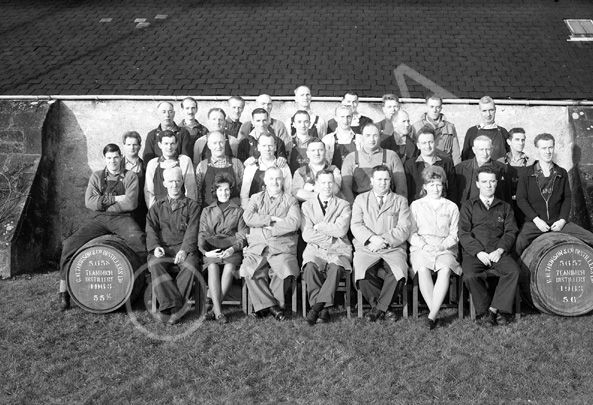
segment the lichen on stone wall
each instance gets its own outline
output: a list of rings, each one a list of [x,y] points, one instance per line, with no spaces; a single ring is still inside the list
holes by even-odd
[[[9,241],[16,230],[22,207],[27,200],[30,183],[27,179],[30,175],[29,170],[33,165],[28,162],[11,163],[10,167],[3,166],[0,176],[0,240]]]

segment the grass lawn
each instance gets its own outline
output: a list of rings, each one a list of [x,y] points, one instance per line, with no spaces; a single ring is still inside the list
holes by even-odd
[[[201,323],[195,317],[175,326],[165,326],[155,322],[140,304],[128,314],[126,310],[104,315],[90,314],[76,307],[64,313],[59,312],[57,299],[58,273],[48,273],[0,281],[0,404],[188,404],[192,403],[267,404],[285,403],[314,404],[371,403],[420,404],[424,403],[523,404],[593,404],[593,317],[563,318],[533,313],[526,313],[518,323],[489,330],[481,328],[468,319],[458,320],[454,310],[446,310],[445,326],[433,331],[425,330],[422,320],[401,320],[394,324],[370,324],[358,318],[347,319],[344,312],[336,313],[331,324],[308,327],[301,317],[281,323],[270,318],[258,320],[248,318],[236,308],[228,307],[231,324]]]

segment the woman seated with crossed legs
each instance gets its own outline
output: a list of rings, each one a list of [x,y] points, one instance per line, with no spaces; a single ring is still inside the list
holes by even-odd
[[[424,169],[422,173],[423,184],[421,194],[421,198],[413,202],[410,207],[413,220],[413,229],[409,239],[410,247],[410,257],[412,277],[417,273],[421,293],[430,310],[426,323],[428,328],[432,330],[436,327],[438,313],[449,288],[451,270],[460,276],[461,268],[456,259],[458,251],[458,231],[459,211],[456,204],[445,198],[447,183],[447,177],[443,169],[437,166],[431,166]],[[437,272],[437,281],[433,284],[432,271]]]
[[[231,200],[232,189],[236,186],[232,178],[226,173],[216,175],[212,188],[212,193],[216,200],[204,209],[201,216],[198,238],[198,247],[203,255],[203,270],[208,270],[208,281],[210,297],[213,303],[213,313],[207,314],[206,319],[215,319],[221,323],[228,323],[228,319],[222,312],[222,303],[223,299],[231,287],[235,271],[240,265],[242,261],[242,250],[246,243],[247,227],[243,219],[243,210]],[[222,277],[220,273],[220,265],[223,265]]]

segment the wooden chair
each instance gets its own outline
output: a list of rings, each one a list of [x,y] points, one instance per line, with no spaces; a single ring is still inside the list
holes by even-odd
[[[463,319],[464,315],[464,291],[462,277],[455,274],[456,273],[451,272],[451,278],[449,290],[449,303],[444,302],[441,308],[458,308],[458,315],[459,319]],[[416,273],[413,279],[413,287],[412,310],[414,319],[418,319],[419,309],[419,287],[418,274]],[[452,302],[451,299],[455,292],[455,287],[457,287],[457,303]]]
[[[401,308],[402,310],[403,317],[407,319],[409,315],[408,304],[408,285],[406,281],[401,290],[400,297],[400,303],[395,305],[396,308]],[[361,318],[363,317],[363,305],[364,299],[361,291],[357,288],[357,305],[358,317]],[[390,307],[394,307],[393,303]]]
[[[194,275],[194,286],[193,297],[190,297],[189,303],[194,305],[194,310],[197,311],[198,316],[202,316],[205,312],[206,308],[206,284],[203,278],[197,271]],[[154,287],[150,280],[151,278],[150,272],[147,271],[147,286],[144,293],[144,301],[147,308],[151,313],[155,314],[157,311],[157,300],[156,295],[154,292]],[[179,266],[173,264],[167,270],[174,280],[180,271]],[[173,258],[170,258],[172,264],[173,262]],[[151,297],[147,297],[149,293]],[[149,284],[150,290],[148,287]]]
[[[297,286],[298,280],[293,276],[290,277],[291,283],[291,299],[292,301],[291,306],[291,310],[295,316],[298,311],[297,301],[298,297],[297,290]],[[247,285],[243,279],[244,286],[244,290],[242,296],[243,302],[247,309],[247,314],[250,315],[253,313],[253,305],[249,302],[248,295],[248,289]]]
[[[344,293],[344,304],[346,308],[347,316],[349,318],[351,318],[351,280],[352,272],[345,270],[343,279],[340,282],[336,291]],[[305,280],[301,276],[302,307],[302,311],[303,317],[306,317],[308,306],[307,289]]]
[[[519,320],[521,316],[520,311],[520,294],[519,287],[518,285],[516,289],[515,300],[515,320]],[[476,313],[475,306],[474,306],[472,294],[471,294],[468,289],[469,302],[470,306],[470,319],[475,321],[476,317]]]
[[[246,313],[248,312],[247,305],[247,288],[246,283],[244,278],[240,278],[241,284],[241,295],[240,299],[236,300],[230,299],[224,299],[221,304],[224,305],[240,306],[243,312]],[[236,287],[236,285],[232,285],[231,288]],[[211,302],[209,297],[208,299],[210,303]],[[227,294],[227,298],[228,296],[230,294]]]

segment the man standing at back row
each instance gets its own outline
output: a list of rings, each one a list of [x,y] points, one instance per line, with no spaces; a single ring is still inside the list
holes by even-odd
[[[300,86],[294,90],[295,96],[295,100],[297,107],[296,111],[303,110],[309,113],[311,125],[310,130],[310,135],[319,137],[321,140],[327,133],[327,128],[328,130],[327,122],[321,117],[314,113],[311,109],[311,90],[306,86]],[[292,128],[292,116],[287,122],[287,128]]]
[[[160,102],[157,107],[157,115],[160,122],[158,127],[148,133],[143,156],[143,160],[147,165],[153,158],[162,156],[162,151],[158,145],[158,141],[159,134],[165,131],[173,132],[176,136],[178,141],[177,144],[176,149],[177,154],[181,154],[185,155],[191,159],[193,159],[193,149],[190,147],[191,143],[191,138],[189,133],[185,128],[181,128],[176,125],[174,121],[175,113],[173,105],[168,102]]]
[[[488,96],[484,96],[479,101],[479,105],[482,123],[468,129],[464,141],[463,149],[461,155],[461,160],[467,160],[473,158],[474,154],[472,148],[474,139],[480,136],[486,136],[492,140],[492,151],[491,156],[492,160],[496,160],[502,157],[510,150],[506,140],[510,137],[506,129],[495,124],[496,111],[496,107],[493,99]]]
[[[359,101],[358,94],[351,90],[346,92],[341,101],[342,105],[346,106],[351,108],[352,114],[352,118],[351,127],[353,131],[357,134],[361,134],[363,127],[368,123],[372,123],[373,120],[359,113],[357,109],[359,105]],[[333,132],[337,130],[338,124],[335,119],[331,119],[328,123],[328,132]]]
[[[517,191],[517,205],[525,215],[525,222],[517,238],[516,251],[519,257],[532,241],[543,233],[550,232],[560,232],[572,235],[593,247],[593,234],[568,220],[571,207],[571,191],[567,171],[553,162],[555,139],[551,134],[544,133],[536,136],[534,142],[540,159],[523,171],[520,176]]]
[[[461,159],[460,147],[455,126],[445,119],[445,115],[441,113],[442,109],[442,98],[436,95],[431,95],[426,98],[426,104],[427,112],[423,114],[420,120],[413,125],[417,133],[422,127],[427,126],[433,128],[435,132],[435,147],[445,156],[453,160],[454,165],[460,164]]]
[[[255,101],[255,106],[253,110],[262,109],[266,111],[268,116],[267,121],[267,129],[282,141],[286,150],[286,157],[290,151],[291,142],[291,138],[284,123],[272,117],[271,116],[273,105],[272,98],[266,94],[260,94]],[[239,141],[247,137],[251,134],[255,127],[253,120],[249,120],[242,124],[239,133]]]

